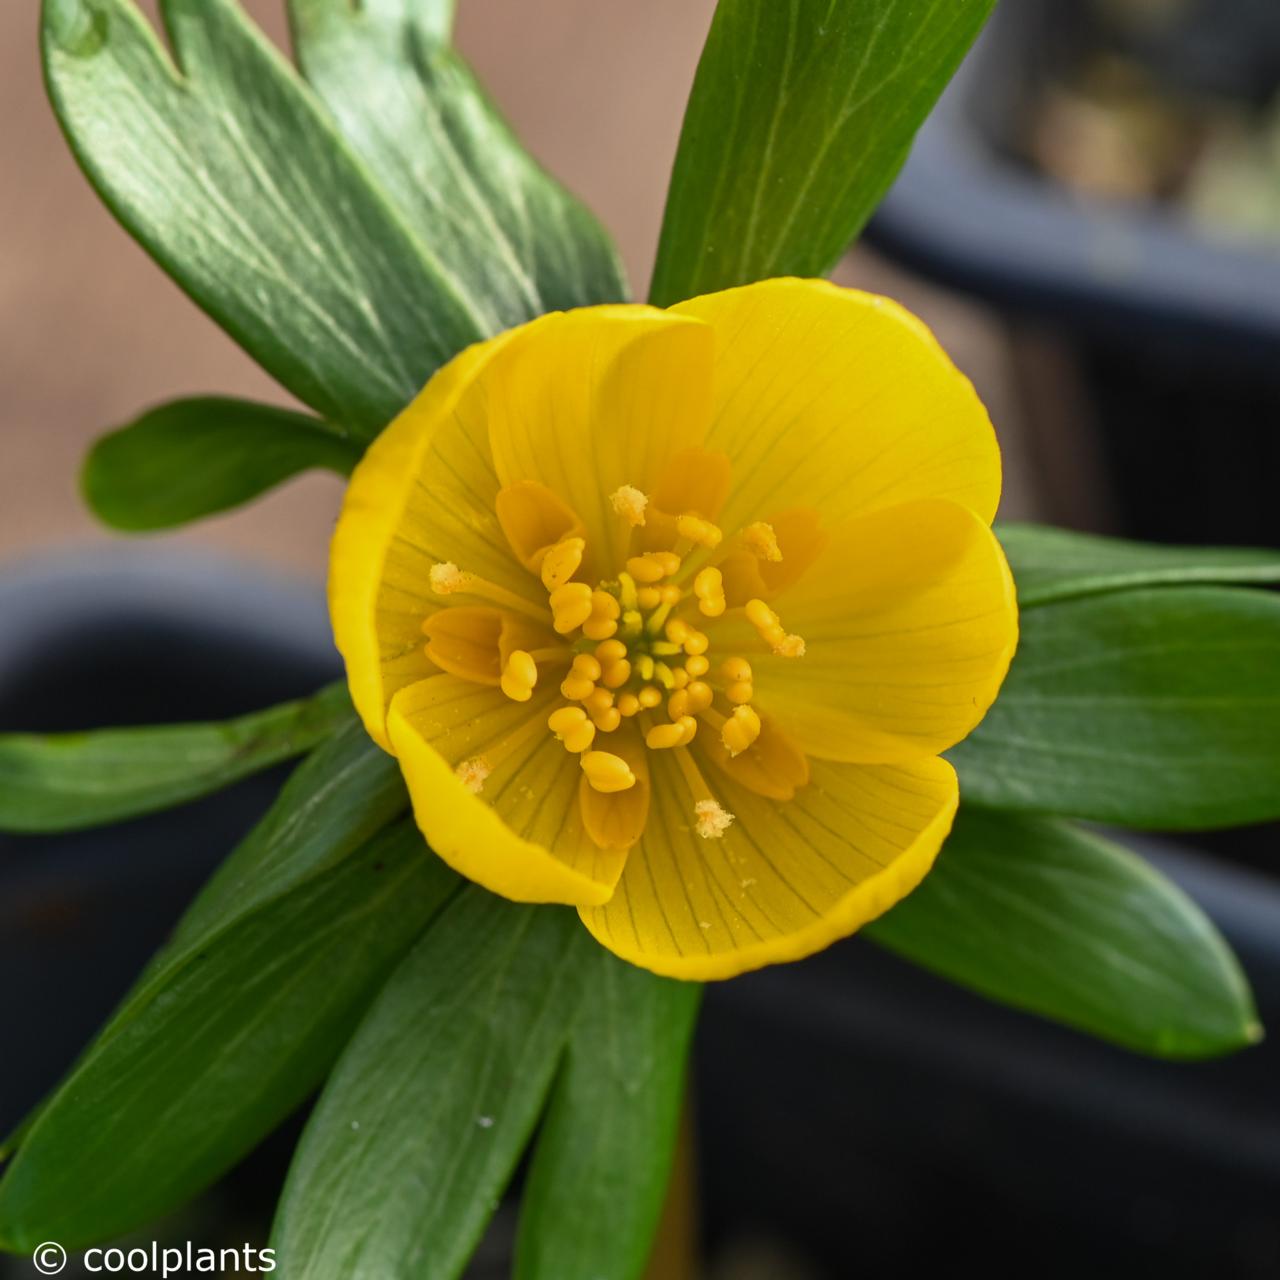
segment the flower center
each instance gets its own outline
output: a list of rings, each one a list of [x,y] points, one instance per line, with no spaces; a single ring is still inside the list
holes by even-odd
[[[698,796],[696,830],[709,839],[723,834],[733,819],[707,792],[696,765],[685,751],[700,733],[713,733],[731,760],[752,747],[762,733],[762,720],[752,704],[755,694],[753,669],[747,657],[736,653],[713,655],[711,638],[703,627],[730,610],[723,565],[734,555],[776,562],[783,559],[773,527],[763,522],[748,525],[726,544],[721,528],[695,511],[673,516],[655,511],[641,490],[625,485],[609,498],[614,513],[634,531],[654,517],[670,547],[630,555],[616,577],[595,583],[579,580],[589,551],[579,525],[521,558],[546,589],[550,625],[562,645],[507,648],[501,654],[499,683],[506,696],[519,703],[531,700],[544,666],[555,668],[563,703],[549,713],[546,729],[579,758],[588,785],[603,796],[627,791],[637,786],[635,742],[652,751],[672,751]],[[432,569],[432,586],[438,593],[480,596],[502,609],[546,622],[547,615],[526,599],[446,563]],[[786,632],[776,612],[761,598],[751,598],[743,606],[743,614],[773,655],[802,657],[805,641]],[[533,509],[541,517],[550,507],[527,486],[518,492],[522,516]],[[537,530],[537,521],[527,517],[523,526]],[[719,552],[720,563],[705,563]]]

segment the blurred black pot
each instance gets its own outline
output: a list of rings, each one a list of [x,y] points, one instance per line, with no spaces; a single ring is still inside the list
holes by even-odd
[[[911,158],[870,228],[871,243],[906,266],[993,303],[1010,321],[1030,424],[1053,520],[1164,541],[1275,543],[1280,537],[1272,484],[1280,453],[1280,246],[1215,238],[1197,229],[1169,205],[1113,203],[1074,194],[1015,159],[1012,139],[1062,42],[1080,38],[1086,6],[1077,0],[1011,0],[1003,5],[918,139]],[[1271,0],[1184,0],[1144,9],[1180,16],[1134,38],[1132,54],[1188,93],[1233,91],[1241,101],[1260,102],[1280,89],[1280,7]]]
[[[802,964],[711,987],[698,1040],[695,1108],[701,1136],[703,1205],[712,1248],[769,1236],[831,1280],[863,1273],[906,1276],[979,1259],[987,1276],[1147,1275],[1252,1280],[1280,1272],[1280,1106],[1277,1053],[1267,1045],[1225,1062],[1192,1067],[1151,1063],[973,998],[854,939]],[[0,729],[59,730],[100,725],[229,716],[312,690],[338,673],[320,592],[194,555],[158,555],[131,550],[74,561],[57,560],[0,577]],[[8,978],[10,1047],[0,1059],[0,1120],[8,1126],[54,1082],[113,1007],[213,866],[268,805],[281,779],[279,770],[183,810],[80,835],[0,840],[0,963]],[[1251,973],[1265,1023],[1280,1023],[1280,890],[1245,874],[1160,850],[1158,855],[1228,933]],[[297,1127],[294,1123],[160,1236],[214,1243],[263,1239]],[[513,1219],[507,1205],[472,1277],[506,1275]],[[0,1276],[27,1275],[29,1262],[0,1260]],[[749,1274],[791,1279],[782,1269]]]

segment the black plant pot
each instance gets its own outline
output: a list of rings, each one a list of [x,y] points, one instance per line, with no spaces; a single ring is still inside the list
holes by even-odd
[[[1052,518],[1157,540],[1222,543],[1275,543],[1280,531],[1272,483],[1280,453],[1280,249],[1210,237],[1157,204],[1124,205],[1076,196],[1016,161],[1010,145],[1010,123],[1019,119],[1054,41],[1080,17],[1078,0],[1017,0],[1002,6],[919,137],[910,160],[869,230],[873,244],[913,269],[992,303],[1008,317],[1015,336],[1046,332],[1064,341],[1084,396],[1056,374],[1031,379],[1026,416],[1044,448]],[[1181,7],[1189,16],[1160,47],[1142,51],[1163,73],[1190,86],[1263,98],[1280,84],[1280,7],[1268,0],[1199,0]]]
[[[1267,1045],[1226,1062],[1189,1067],[1149,1063],[971,997],[854,939],[810,961],[709,988],[697,1049],[696,1098],[708,1243],[771,1235],[832,1280],[863,1274],[906,1276],[981,1258],[987,1276],[1147,1275],[1251,1280],[1280,1272],[1280,1135],[1279,1054]],[[231,715],[312,690],[338,673],[320,593],[192,555],[158,556],[131,550],[77,562],[55,561],[0,579],[0,729],[50,730]],[[180,811],[81,835],[0,840],[0,964],[8,975],[10,1047],[0,1060],[0,1120],[9,1125],[53,1083],[113,1007],[213,866],[268,805],[281,779],[279,770]],[[1219,870],[1195,857],[1157,854],[1218,921],[1241,954],[1257,989],[1263,1020],[1280,1024],[1280,891],[1241,872]],[[217,1244],[262,1239],[287,1161],[296,1122],[230,1176],[206,1204],[157,1234]],[[472,1277],[504,1276],[512,1231],[508,1205]],[[26,1276],[29,1262],[0,1260],[0,1276]]]

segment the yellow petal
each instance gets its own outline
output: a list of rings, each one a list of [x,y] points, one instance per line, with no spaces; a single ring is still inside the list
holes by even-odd
[[[953,821],[959,794],[954,770],[943,760],[929,759],[907,766],[868,766],[814,762],[812,781],[786,803],[765,798],[717,774],[707,775],[715,795],[735,819],[719,838],[703,839],[693,828],[694,795],[670,753],[655,753],[652,763],[655,813],[641,842],[631,851],[614,895],[604,906],[578,909],[587,928],[604,945],[628,961],[669,977],[701,981],[725,978],[772,963],[800,959],[857,930],[908,894],[928,871]]]
[[[948,498],[968,507],[990,524],[1000,493],[1000,457],[989,418],[969,382],[955,367],[924,324],[891,300],[818,281],[786,279],[767,281],[683,302],[671,310],[707,321],[717,334],[712,422],[703,443],[708,450],[724,450],[733,464],[733,487],[719,522],[729,533],[784,507],[811,506],[828,525],[860,512],[926,497]]]
[[[495,362],[488,375],[489,437],[496,469],[504,486],[532,480],[547,487],[577,513],[585,525],[588,547],[598,566],[620,565],[626,557],[633,525],[619,515],[611,498],[626,485],[648,494],[677,450],[698,443],[705,430],[709,408],[713,338],[706,325],[642,306],[610,306],[584,309],[539,320],[537,332]]]
[[[830,545],[797,585],[781,593],[774,603],[787,632],[804,637],[804,657],[775,656],[741,614],[725,618],[713,635],[718,652],[744,653],[752,665],[755,704],[770,714],[806,754],[853,762],[896,762],[941,753],[975,728],[994,700],[1017,645],[1017,613],[1013,584],[1002,549],[987,526],[967,509],[945,501],[924,501],[884,510],[850,521],[833,531]]]
[[[409,790],[416,821],[431,847],[460,874],[514,901],[593,905],[608,901],[626,858],[626,851],[601,849],[585,832],[579,805],[580,762],[547,729],[548,714],[559,700],[554,689],[538,689],[529,701],[514,704],[495,689],[440,674],[400,691],[393,700],[386,724]],[[468,784],[468,777],[482,778],[478,792]]]
[[[432,565],[450,562],[538,601],[537,585],[515,564],[494,512],[497,485],[483,432],[467,431],[466,415],[473,412],[479,374],[501,350],[540,322],[465,350],[433,377],[422,392],[371,446],[353,474],[335,532],[331,552],[328,596],[335,641],[344,659],[354,704],[372,738],[390,751],[385,722],[386,709],[396,692],[435,671],[424,652],[422,623],[443,604],[428,584]]]

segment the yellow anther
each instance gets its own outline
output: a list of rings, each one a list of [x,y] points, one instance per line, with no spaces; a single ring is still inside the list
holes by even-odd
[[[579,654],[573,659],[571,671],[576,677],[593,682],[600,680],[602,673],[602,666],[597,658],[588,654]]]
[[[659,588],[661,603],[669,608],[679,604],[684,595],[676,584],[665,584]]]
[[[679,717],[677,724],[683,729],[683,735],[682,745],[686,745],[692,741],[696,735],[698,727],[698,722],[693,716],[687,715]]]
[[[592,721],[601,732],[608,733],[614,732],[621,725],[621,714],[615,706],[600,710],[592,710],[590,713]]]
[[[436,594],[447,595],[464,590],[469,575],[465,574],[452,561],[432,565],[429,574],[430,587]]]
[[[532,656],[524,650],[516,650],[509,657],[502,673],[500,682],[503,693],[512,700],[523,702],[530,699],[537,682],[538,673],[536,664]]]
[[[618,689],[627,683],[631,676],[632,670],[632,664],[624,658],[620,660],[614,660],[604,667],[601,679],[603,684],[610,689]]]
[[[709,647],[709,639],[704,633],[690,629],[684,640],[683,646],[685,653],[691,656],[703,655]]]
[[[804,655],[806,647],[803,638],[797,635],[789,635],[782,626],[780,618],[762,599],[752,599],[747,603],[745,611],[747,618],[776,655],[786,657],[800,657]]]
[[[673,671],[674,686],[677,690],[684,689],[690,680],[690,674],[685,667],[678,667]]]
[[[621,716],[625,718],[629,718],[637,714],[641,710],[639,700],[634,693],[626,693],[619,696],[616,701],[615,706]]]
[[[697,801],[695,808],[695,829],[698,835],[705,839],[722,838],[735,819],[735,815],[727,811],[714,798]]]
[[[589,618],[592,612],[592,590],[587,584],[570,582],[560,586],[550,593],[549,602],[552,611],[554,628],[558,634],[569,634]]]
[[[699,680],[692,680],[683,691],[688,697],[687,709],[690,714],[699,714],[711,706],[713,699],[713,691],[709,685]]]
[[[620,573],[618,579],[618,587],[620,603],[625,616],[626,611],[634,610],[636,606],[636,595],[637,589],[635,580],[627,573]]]
[[[595,688],[595,683],[572,673],[561,682],[560,691],[564,697],[573,701],[583,701],[591,695]]]
[[[590,748],[596,733],[596,727],[587,717],[586,713],[579,707],[563,707],[552,713],[548,720],[548,725],[552,732],[565,746],[570,753],[578,754]]]
[[[741,705],[736,707],[733,714],[724,724],[721,734],[722,743],[731,757],[735,757],[752,745],[761,733],[761,722],[757,713],[749,706]]]
[[[662,693],[656,686],[646,685],[637,694],[639,704],[642,708],[651,709],[660,705],[663,699]]]
[[[652,559],[656,560],[661,567],[665,576],[672,577],[678,573],[682,566],[682,558],[672,551],[656,551],[649,554]]]
[[[657,725],[648,730],[645,739],[646,746],[654,750],[668,749],[683,745],[686,734],[686,727],[679,722]]]
[[[688,713],[689,699],[687,691],[679,688],[667,701],[667,713],[673,721],[679,720]]]
[[[490,775],[491,769],[487,762],[481,758],[477,757],[460,762],[455,769],[455,774],[461,783],[473,794],[478,794],[482,791],[484,782]]]
[[[643,628],[643,616],[638,609],[624,610],[622,617],[622,631],[629,636],[635,636],[640,634]]]
[[[754,687],[751,681],[737,681],[727,686],[725,693],[728,700],[735,705],[744,705],[751,702],[754,696]]]
[[[665,640],[652,642],[649,647],[649,651],[656,657],[670,658],[683,653],[682,647]]]
[[[641,527],[645,525],[645,513],[649,498],[639,489],[630,485],[623,485],[610,495],[610,503],[614,511],[633,527]]]
[[[725,613],[726,603],[722,573],[717,567],[708,566],[698,573],[694,582],[694,591],[697,596],[701,613],[709,617],[717,617]]]
[[[703,677],[709,672],[710,662],[704,654],[698,654],[688,658],[684,665],[690,677],[697,678]]]
[[[653,584],[658,582],[666,575],[666,571],[662,563],[656,555],[647,554],[629,558],[626,562],[626,570],[638,584]]]
[[[607,639],[595,647],[595,657],[605,666],[611,663],[626,658],[628,653],[627,647],[622,641],[615,639]]]
[[[582,625],[584,635],[589,639],[603,641],[614,635],[617,629],[621,608],[616,598],[606,591],[597,590],[592,593],[591,602],[591,614]]]
[[[680,536],[712,550],[719,545],[723,538],[723,534],[719,527],[693,513],[687,513],[677,518],[677,531]]]
[[[579,537],[570,537],[550,548],[543,559],[540,571],[541,580],[549,592],[568,582],[581,566],[586,546],[585,540]]]
[[[582,756],[581,765],[589,784],[597,791],[608,794],[628,790],[636,784],[636,778],[625,760],[611,753],[600,751],[589,751]]]
[[[657,660],[654,664],[654,677],[664,689],[671,690],[675,688],[674,673],[666,663]]]
[[[662,603],[662,593],[659,587],[653,586],[644,586],[637,589],[637,602],[641,610],[654,610]]]
[[[665,633],[667,640],[681,647],[691,630],[688,623],[681,619],[672,619],[665,625]]]
[[[602,715],[614,706],[614,695],[610,690],[598,687],[585,699],[585,705],[589,713],[593,715]]]
[[[429,571],[428,578],[432,591],[440,595],[463,593],[486,599],[507,609],[526,615],[545,625],[545,610],[534,602],[506,588],[462,570],[452,562],[434,564]]]
[[[752,678],[752,670],[749,662],[744,657],[736,656],[725,659],[720,668],[720,672],[725,680],[733,683],[740,682],[750,682]]]
[[[647,653],[637,654],[632,664],[634,670],[638,675],[640,679],[647,681],[653,679],[654,667],[654,659]]]
[[[757,522],[748,526],[743,532],[743,540],[747,548],[759,559],[775,563],[783,559],[774,527],[766,522]]]

